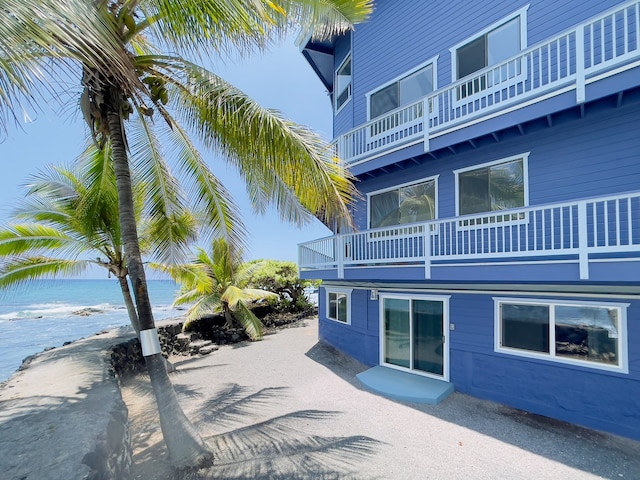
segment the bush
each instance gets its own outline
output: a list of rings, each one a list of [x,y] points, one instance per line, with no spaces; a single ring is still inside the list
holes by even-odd
[[[251,276],[249,280],[249,287],[263,289],[278,294],[281,299],[269,302],[276,312],[301,312],[310,310],[314,307],[307,299],[304,289],[317,283],[310,280],[303,280],[299,278],[297,266],[295,262],[272,260],[257,260],[249,262],[249,265],[262,262],[262,266],[255,271]]]

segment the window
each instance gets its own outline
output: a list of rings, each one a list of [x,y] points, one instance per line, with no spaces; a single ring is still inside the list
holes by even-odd
[[[627,371],[626,358],[626,308],[629,304],[605,304],[536,300],[494,299],[496,306],[496,350],[511,353],[569,363],[593,366],[600,368]]]
[[[427,221],[436,218],[437,177],[419,182],[368,194],[369,216],[369,222],[370,228],[375,228]]]
[[[350,315],[350,305],[349,307],[350,299],[351,289],[343,289],[327,288],[327,298],[326,303],[327,307],[327,311],[326,315],[328,319],[348,324],[351,324]]]
[[[528,5],[512,15],[490,26],[475,36],[451,48],[454,81],[489,66],[497,64],[515,55],[526,46],[526,13]]]
[[[351,59],[351,55],[349,54],[340,65],[336,71],[335,91],[336,99],[336,111],[340,110],[344,104],[348,102],[351,97],[351,80],[352,76]]]
[[[527,177],[527,167],[528,153],[464,169],[453,171],[456,176],[457,200],[457,214],[462,215],[505,210],[524,206],[528,204]]]
[[[433,91],[435,87],[435,76],[434,72],[435,58],[415,70],[396,79],[372,93],[368,94],[369,119],[373,119],[397,108],[410,104],[425,96]]]

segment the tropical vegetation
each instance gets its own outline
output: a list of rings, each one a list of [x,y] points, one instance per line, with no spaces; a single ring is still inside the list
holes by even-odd
[[[241,245],[245,233],[230,195],[212,173],[193,140],[214,151],[239,170],[246,183],[255,209],[260,210],[275,204],[284,219],[301,224],[316,215],[328,222],[349,219],[348,204],[354,186],[319,136],[267,110],[197,62],[201,58],[262,49],[294,28],[323,37],[351,28],[353,22],[363,21],[371,10],[371,0],[234,0],[222,2],[215,0],[74,0],[53,2],[49,0],[0,0],[0,10],[6,12],[0,25],[0,124],[4,129],[25,108],[41,106],[56,95],[59,84],[66,93],[69,83],[76,80],[81,88],[80,105],[94,141],[101,150],[110,150],[116,179],[121,239],[141,330],[145,334],[143,348],[160,415],[161,429],[174,466],[191,467],[211,462],[212,455],[180,408],[159,351],[138,238],[131,170],[152,187],[148,198],[151,220],[157,227],[154,235],[172,235],[172,222],[156,221],[172,217],[182,203],[174,188],[176,181],[167,168],[167,160],[176,161],[178,173],[191,182],[188,195],[196,199],[199,210],[205,212],[204,223],[232,245]],[[132,132],[128,119],[135,119],[142,128]]]
[[[174,306],[190,304],[183,327],[187,331],[193,322],[211,314],[222,314],[226,322],[224,327],[229,328],[236,322],[242,326],[251,340],[259,340],[264,332],[261,320],[251,311],[251,304],[258,301],[277,299],[278,295],[267,290],[249,287],[249,281],[254,271],[261,267],[261,263],[243,263],[241,254],[224,239],[216,239],[212,242],[211,255],[201,248],[197,249],[195,257],[191,263],[169,266],[155,264],[154,267],[167,273],[182,287],[174,302]]]

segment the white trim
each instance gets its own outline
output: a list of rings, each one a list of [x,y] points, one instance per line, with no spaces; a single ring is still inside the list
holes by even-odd
[[[456,217],[460,216],[459,209],[459,174],[466,172],[510,162],[520,159],[524,160],[523,161],[524,204],[523,207],[529,206],[529,190],[528,159],[531,151],[507,157],[459,169],[453,170],[455,186],[454,192],[455,198],[455,215]],[[494,211],[489,211],[487,212],[480,212],[483,213],[491,213]]]
[[[627,308],[631,305],[628,303],[583,301],[539,298],[493,297],[494,303],[494,352],[534,359],[614,372],[629,374],[628,361],[627,314]],[[555,308],[550,308],[557,306],[586,306],[617,309],[619,313],[619,319],[617,344],[618,350],[618,365],[609,365],[590,361],[559,357],[555,353]],[[548,306],[550,314],[549,335],[549,353],[535,352],[501,346],[500,306],[502,303]]]
[[[435,203],[434,220],[438,218],[438,208],[439,210],[438,194],[439,174],[413,181],[405,182],[405,183],[366,193],[367,222],[367,228],[370,229],[370,200],[371,196],[380,194],[400,189],[406,187],[434,181],[434,197]],[[398,226],[403,225],[410,225],[410,223],[406,224],[398,224]]]
[[[449,49],[451,56],[451,83],[457,82],[457,68],[456,53],[459,48],[464,46],[476,39],[487,34],[508,22],[520,16],[520,50],[526,49],[528,44],[527,27],[527,11],[530,5],[528,4],[497,21],[469,37],[458,43]]]
[[[353,288],[334,287],[328,286],[324,287],[325,291],[325,315],[326,319],[330,320],[337,323],[344,325],[351,325],[351,295]],[[347,316],[346,323],[336,318],[329,317],[329,296],[331,293],[338,294],[345,294],[347,301]]]
[[[446,381],[448,382],[450,377],[450,369],[449,365],[450,361],[450,318],[449,314],[450,306],[450,295],[438,295],[420,294],[379,292],[378,296],[379,308],[379,361],[380,365],[414,374]],[[443,375],[432,374],[411,368],[407,368],[384,362],[384,299],[394,299],[419,300],[438,301],[443,303],[443,335],[444,339],[443,348]],[[413,356],[409,355],[412,363]],[[413,344],[410,348],[413,349]]]
[[[334,75],[334,114],[339,113],[351,100],[353,96],[353,70],[352,53],[351,48],[335,70]],[[339,107],[337,106],[338,98],[342,92],[337,92],[338,84],[338,72],[344,65],[347,61],[351,61],[351,78],[349,84],[347,88],[349,91],[349,96],[345,102],[341,105]]]
[[[430,65],[432,65],[432,92],[438,90],[437,81],[438,78],[437,65],[439,54],[409,70],[402,73],[394,78],[383,84],[379,85],[375,88],[365,93],[366,109],[367,121],[371,120],[370,111],[370,96],[391,85],[407,78]],[[398,106],[399,109],[402,106]]]

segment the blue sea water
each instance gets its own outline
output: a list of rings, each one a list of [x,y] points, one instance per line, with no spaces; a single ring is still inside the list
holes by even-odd
[[[41,281],[13,290],[0,291],[0,382],[6,380],[21,364],[24,358],[50,347],[59,347],[65,342],[87,337],[106,329],[130,324],[118,282],[114,279],[106,280],[49,280]],[[155,321],[176,316],[185,313],[171,307],[178,286],[171,280],[149,280],[148,285]],[[87,316],[81,316],[74,313],[84,309],[91,309],[95,312]]]

